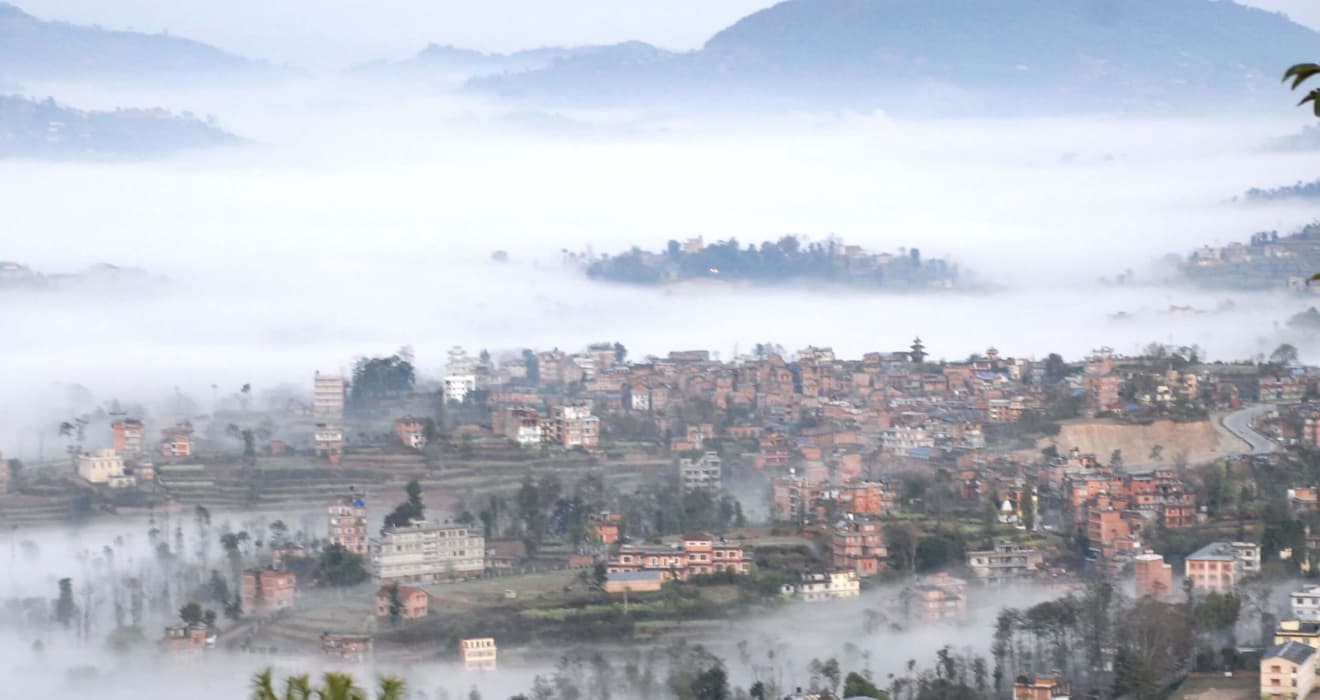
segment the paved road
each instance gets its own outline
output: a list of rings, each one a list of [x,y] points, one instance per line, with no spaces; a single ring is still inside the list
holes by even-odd
[[[1251,425],[1252,421],[1258,417],[1276,409],[1274,404],[1261,404],[1248,407],[1224,416],[1221,420],[1222,426],[1249,446],[1251,450],[1250,454],[1258,455],[1273,453],[1279,448],[1273,441],[1255,431]]]

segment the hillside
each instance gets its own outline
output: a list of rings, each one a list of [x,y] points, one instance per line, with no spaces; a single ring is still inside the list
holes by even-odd
[[[355,73],[371,77],[414,77],[461,78],[522,72],[546,68],[557,60],[579,53],[592,51],[594,47],[572,49],[548,47],[508,53],[489,53],[454,46],[432,44],[411,58],[400,61],[377,61],[365,64],[354,69]]]
[[[95,160],[148,158],[187,149],[236,144],[240,139],[212,124],[185,115],[177,115],[161,109],[127,109],[110,112],[81,111],[58,104],[52,100],[36,101],[18,97],[0,96],[0,158],[30,158],[60,160]]]
[[[127,31],[113,31],[37,19],[11,4],[0,2],[0,84],[30,81],[78,81],[110,80],[126,82],[185,82],[195,84],[275,75],[279,72],[267,64],[246,59],[197,41],[160,34],[152,35]]]
[[[1063,454],[1077,447],[1082,454],[1096,454],[1106,458],[1115,450],[1121,450],[1124,464],[1130,467],[1149,467],[1165,465],[1174,460],[1186,458],[1190,464],[1212,460],[1234,450],[1241,450],[1242,446],[1235,441],[1226,440],[1209,420],[1181,423],[1165,419],[1146,425],[1137,425],[1097,420],[1068,422],[1063,424],[1059,435],[1039,440],[1038,449],[1053,445]],[[1162,459],[1152,459],[1153,452],[1158,445],[1162,454]]]
[[[648,62],[589,59],[558,62],[539,71],[474,82],[476,88],[523,96],[555,96],[558,86],[594,85],[600,93],[633,97],[761,94],[769,98],[885,107],[908,98],[955,102],[986,94],[1074,109],[1104,106],[1145,110],[1261,100],[1283,101],[1277,79],[1288,65],[1320,54],[1320,35],[1277,14],[1213,0],[948,0],[790,0],[744,18],[711,38],[701,50],[687,54],[663,54]],[[965,106],[969,111],[989,107],[983,102]]]

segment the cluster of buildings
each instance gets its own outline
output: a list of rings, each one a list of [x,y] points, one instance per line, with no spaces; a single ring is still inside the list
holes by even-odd
[[[1320,663],[1320,586],[1310,585],[1290,595],[1291,616],[1280,621],[1273,637],[1273,645],[1263,653],[1260,664],[1260,697],[1272,700],[1299,700],[1306,697],[1316,688]]]
[[[1065,523],[1085,534],[1093,558],[1106,570],[1116,573],[1145,551],[1141,535],[1159,528],[1174,530],[1196,526],[1200,521],[1194,491],[1173,468],[1139,472],[1121,472],[1112,465],[1103,465],[1092,455],[1074,453],[1054,460],[1044,472],[1044,482],[1061,500],[1061,512]]]
[[[552,406],[546,414],[531,406],[506,406],[492,412],[492,429],[495,434],[503,436],[521,447],[554,446],[570,449],[577,448],[596,450],[600,440],[600,419],[594,415],[590,406],[585,404]]]
[[[1261,549],[1259,544],[1247,542],[1215,542],[1206,545],[1184,558],[1183,582],[1199,593],[1229,593],[1235,591],[1245,578],[1261,573]],[[1175,599],[1180,593],[1175,584],[1171,565],[1165,562],[1164,557],[1148,548],[1132,558],[1136,597],[1148,596],[1164,600]],[[1320,597],[1317,597],[1317,609],[1320,609]]]
[[[611,593],[656,591],[669,581],[686,581],[693,576],[727,573],[737,575],[749,573],[751,562],[741,543],[734,543],[707,533],[683,535],[678,544],[666,545],[620,545],[607,556],[605,590]]]

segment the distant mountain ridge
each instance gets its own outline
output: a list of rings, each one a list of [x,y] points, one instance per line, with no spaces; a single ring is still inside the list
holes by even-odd
[[[1280,96],[1278,79],[1287,65],[1320,57],[1320,34],[1276,14],[1220,0],[813,0],[790,0],[750,15],[712,37],[700,50],[679,55],[658,50],[643,59],[614,52],[557,61],[537,71],[472,79],[472,89],[515,97],[564,99],[734,96],[750,94],[854,106],[892,105],[899,91],[919,91],[918,97],[955,101],[986,93],[1059,105],[1128,104],[1147,109],[1224,99],[1273,100]]]
[[[590,45],[578,47],[544,47],[507,53],[490,53],[448,45],[431,44],[413,57],[402,61],[376,61],[357,67],[354,72],[379,75],[411,76],[437,74],[443,77],[476,78],[530,72],[548,68],[558,63],[598,59],[603,56],[630,51],[670,53],[641,42],[627,42],[614,45]]]
[[[127,31],[114,31],[59,22],[43,21],[28,14],[13,4],[0,2],[0,83],[21,83],[25,81],[68,81],[79,82],[108,79],[129,82],[185,82],[193,84],[259,77],[272,77],[282,72],[269,64],[244,58],[198,41],[161,34],[149,34]]]
[[[128,109],[109,112],[89,112],[65,107],[52,100],[36,101],[18,97],[0,96],[0,158],[28,158],[48,160],[118,160],[157,157],[182,150],[239,144],[241,139],[213,125],[188,115],[177,115],[161,109]]]

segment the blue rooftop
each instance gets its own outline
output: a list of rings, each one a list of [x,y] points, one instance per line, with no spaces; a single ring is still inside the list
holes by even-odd
[[[646,570],[642,571],[609,573],[607,576],[608,580],[617,581],[637,581],[658,580],[662,578],[664,572],[656,570]]]

